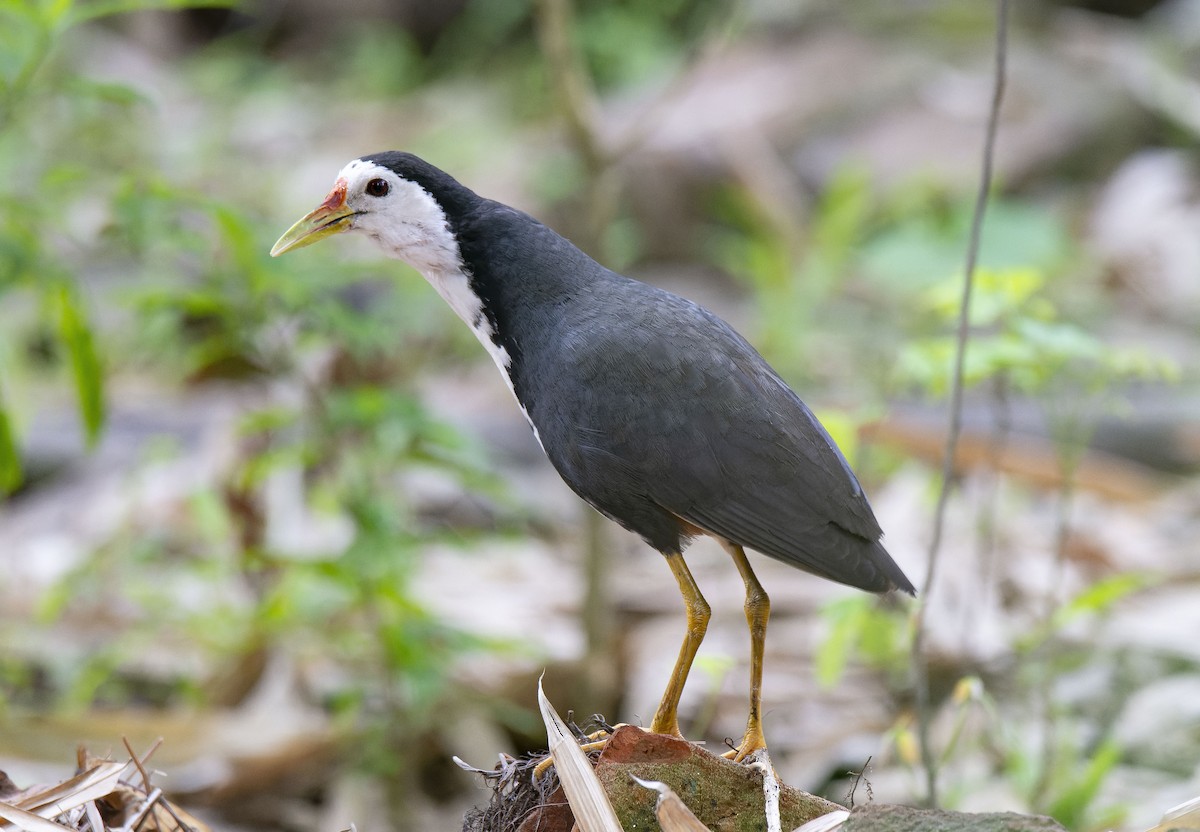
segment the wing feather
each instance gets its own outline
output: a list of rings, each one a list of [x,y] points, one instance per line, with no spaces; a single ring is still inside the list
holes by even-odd
[[[695,304],[637,283],[620,285],[620,305],[628,313],[616,328],[609,317],[586,317],[613,304],[602,298],[581,308],[580,317],[554,349],[555,366],[533,374],[543,386],[532,411],[546,450],[568,483],[601,511],[662,546],[661,527],[638,507],[647,505],[710,533],[827,578],[878,592],[896,588],[912,591],[910,584],[879,542],[883,533],[849,465],[812,412],[741,336],[720,319]]]

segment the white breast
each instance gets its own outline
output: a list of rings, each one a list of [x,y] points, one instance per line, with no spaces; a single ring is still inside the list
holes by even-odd
[[[516,396],[511,373],[511,357],[507,350],[495,340],[495,329],[484,312],[481,298],[471,290],[468,276],[459,267],[451,270],[428,271],[423,273],[426,279],[470,329],[491,357],[531,428],[540,446],[540,436],[525,407]]]

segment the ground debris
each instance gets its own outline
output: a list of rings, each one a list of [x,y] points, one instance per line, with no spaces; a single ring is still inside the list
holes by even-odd
[[[80,746],[77,753],[76,775],[56,784],[18,788],[5,773],[0,772],[0,832],[55,832],[63,829],[95,832],[152,830],[156,832],[211,832],[208,826],[166,799],[161,789],[154,786],[144,765],[154,748],[140,759],[133,754],[124,762],[93,756]]]
[[[455,761],[465,770],[480,774],[492,789],[491,799],[485,808],[471,809],[464,818],[463,832],[516,832],[525,818],[539,808],[552,808],[559,804],[569,811],[559,788],[558,778],[551,772],[536,780],[533,775],[534,769],[544,756],[517,758],[502,753],[495,768],[486,770],[468,766],[456,757]]]
[[[490,770],[470,766],[455,756],[455,762],[466,771],[481,775],[493,791],[488,806],[470,810],[464,818],[462,832],[518,832],[526,819],[538,812],[543,819],[560,817],[566,822],[573,817],[553,765],[535,779],[534,772],[550,755],[544,753],[518,758],[502,753],[496,766]],[[580,744],[590,742],[592,737],[573,721],[568,718],[568,723]],[[611,734],[613,728],[597,716],[593,720],[598,730]],[[600,756],[601,752],[598,748],[588,754],[594,760]]]
[[[652,734],[634,726],[605,726],[609,735],[604,748],[588,752],[622,827],[656,829],[656,794],[637,784],[637,779],[654,781],[671,789],[706,828],[726,832],[738,828],[738,818],[757,811],[761,816],[763,799],[762,777],[750,768],[715,755],[694,744],[675,737]],[[531,773],[545,756],[516,761],[504,755],[496,769],[489,772],[470,768],[493,781],[493,793],[488,807],[467,813],[462,832],[570,832],[575,819],[552,766],[534,783]],[[840,806],[785,786],[782,790],[781,813],[789,829]],[[572,723],[571,727],[581,744],[593,740]]]

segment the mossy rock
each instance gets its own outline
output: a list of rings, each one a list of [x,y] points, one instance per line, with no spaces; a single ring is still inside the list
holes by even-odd
[[[631,776],[662,782],[669,786],[698,818],[713,832],[766,832],[762,776],[758,771],[723,758],[682,739],[651,734],[633,726],[621,726],[610,739],[596,766],[596,771],[625,830],[655,830],[659,828],[653,812],[658,794],[636,784]],[[791,830],[812,819],[841,808],[837,804],[781,784],[780,813],[783,829]]]
[[[762,775],[757,769],[725,759],[682,739],[653,734],[633,726],[622,726],[612,734],[594,767],[625,832],[660,830],[654,811],[659,794],[636,783],[632,777],[665,783],[711,832],[765,832],[766,826]],[[1008,813],[970,814],[870,803],[852,810],[838,832],[1066,832],[1059,824],[1049,818]],[[531,785],[517,799],[515,789],[495,793],[490,810],[470,816],[463,827],[470,832],[489,832],[512,829],[519,820],[519,832],[571,832],[575,821],[562,790],[551,780],[542,789]],[[782,830],[793,830],[812,820],[844,807],[780,783],[780,817]]]
[[[1062,826],[1050,818],[1009,813],[984,813],[974,814],[879,804],[868,804],[853,811],[838,832],[1066,832]]]

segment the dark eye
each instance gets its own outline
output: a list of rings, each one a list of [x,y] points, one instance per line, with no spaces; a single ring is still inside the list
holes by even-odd
[[[381,178],[377,178],[369,181],[366,186],[365,191],[368,195],[375,197],[382,197],[387,195],[389,191],[389,185],[387,181]]]

